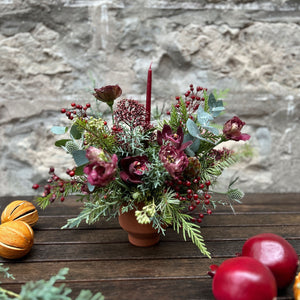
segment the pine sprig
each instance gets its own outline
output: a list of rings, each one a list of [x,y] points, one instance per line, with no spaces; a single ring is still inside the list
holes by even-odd
[[[214,162],[214,165],[208,168],[203,170],[202,177],[206,180],[207,180],[212,176],[220,176],[225,169],[237,163],[238,159],[234,155],[228,157],[223,160],[217,161]]]
[[[177,233],[179,233],[181,229],[182,231],[184,240],[186,241],[186,235],[190,238],[193,243],[198,247],[202,254],[208,257],[208,258],[212,258],[210,253],[207,249],[203,238],[200,231],[200,227],[197,225],[193,223],[187,221],[187,219],[192,219],[192,217],[188,215],[181,213],[180,214],[177,210],[173,209],[173,229],[177,231]]]
[[[200,227],[197,224],[187,221],[192,219],[191,215],[183,214],[180,208],[180,202],[175,197],[175,193],[169,190],[167,190],[158,206],[157,205],[157,210],[161,212],[158,216],[163,217],[163,220],[169,220],[169,224],[173,223],[173,228],[178,234],[182,230],[184,240],[186,241],[188,236],[194,244],[198,247],[202,254],[210,258],[211,256],[205,245],[205,243],[200,231]]]
[[[179,106],[179,107],[172,106],[170,115],[170,119],[168,122],[168,123],[174,131],[176,131],[178,127],[182,125],[182,123],[186,123],[187,119],[188,121],[189,116],[186,105],[183,99],[181,98],[180,97]]]
[[[67,220],[67,224],[65,224],[62,228],[62,229],[73,228],[77,227],[84,221],[89,225],[94,223],[98,221],[101,217],[105,217],[109,215],[110,210],[108,204],[100,201],[95,203],[88,202],[84,202],[82,211],[81,211],[77,217],[73,218]],[[117,203],[111,203],[112,206]]]

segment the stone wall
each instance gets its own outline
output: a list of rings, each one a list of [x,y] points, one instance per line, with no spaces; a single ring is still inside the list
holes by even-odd
[[[246,192],[299,192],[300,132],[298,123],[300,112],[300,5],[298,0],[248,0],[185,0],[136,0],[60,0],[0,0],[0,151],[1,155],[0,170],[0,196],[32,194],[31,184],[46,180],[49,167],[55,165],[61,172],[73,164],[65,154],[54,147],[54,138],[50,131],[51,126],[67,122],[58,111],[73,101],[92,102],[90,94],[94,79],[97,87],[118,83],[122,88],[124,96],[144,101],[145,97],[147,70],[151,62],[153,71],[153,104],[161,107],[164,102],[172,103],[174,96],[183,94],[191,83],[218,90],[228,88],[227,111],[223,118],[224,122],[236,114],[247,123],[244,130],[252,135],[251,144],[254,148],[255,155],[224,174],[226,178],[236,175],[240,176],[240,185]]]

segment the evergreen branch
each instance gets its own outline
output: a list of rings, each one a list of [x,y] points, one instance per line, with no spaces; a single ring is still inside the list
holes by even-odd
[[[238,161],[237,157],[233,156],[229,156],[222,160],[218,161],[214,161],[214,165],[208,168],[203,171],[202,176],[205,180],[207,180],[212,176],[220,176],[225,169],[228,168],[233,165]]]
[[[173,209],[173,229],[177,231],[177,233],[179,233],[181,228],[183,232],[183,237],[186,242],[186,233],[191,240],[198,248],[201,252],[201,253],[209,258],[211,258],[211,254],[210,253],[207,249],[203,238],[200,231],[199,226],[193,223],[187,221],[186,219],[192,219],[192,217],[188,215],[180,213],[175,209]]]
[[[168,191],[163,195],[162,199],[156,209],[158,211],[160,211],[160,217],[168,224],[173,223],[173,228],[178,234],[182,228],[183,237],[186,242],[186,234],[190,238],[192,242],[196,245],[203,255],[207,256],[207,257],[211,258],[211,256],[205,245],[205,243],[200,231],[200,227],[192,222],[186,221],[193,218],[191,216],[182,213],[180,207],[180,202],[175,197],[175,193],[170,190],[166,190]]]
[[[101,201],[98,201],[94,203],[90,202],[85,202],[82,210],[77,217],[73,218],[67,220],[67,224],[66,224],[60,229],[64,229],[78,227],[82,221],[85,221],[89,225],[94,223],[98,221],[101,217],[105,217],[109,215],[110,207],[118,203],[114,202],[115,203],[109,203]]]

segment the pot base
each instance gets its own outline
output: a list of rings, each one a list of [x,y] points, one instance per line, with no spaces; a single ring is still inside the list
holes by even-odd
[[[122,228],[128,233],[128,239],[131,244],[135,246],[142,247],[149,247],[154,245],[158,243],[160,239],[160,236],[156,229],[153,228],[151,224],[141,224],[136,220],[135,213],[135,209],[119,215],[119,223]]]

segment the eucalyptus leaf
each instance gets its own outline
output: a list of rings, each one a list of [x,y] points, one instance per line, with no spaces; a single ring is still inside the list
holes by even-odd
[[[213,142],[202,137],[200,131],[198,127],[195,123],[195,122],[190,119],[188,119],[187,123],[186,123],[189,134],[194,137],[200,140],[201,140],[214,144]]]
[[[75,139],[79,139],[81,138],[84,131],[84,129],[80,127],[75,123],[76,124],[73,124],[70,130],[70,132],[71,136]]]
[[[203,126],[203,128],[211,132],[215,135],[219,135],[219,130],[217,128],[210,126]]]
[[[213,117],[217,117],[221,112],[225,110],[222,100],[216,100],[215,95],[211,93],[209,96],[208,102],[210,110],[212,113]]]
[[[55,142],[55,146],[60,147],[65,146],[66,143],[72,140],[68,139],[60,139],[62,140],[58,140]]]
[[[58,126],[54,126],[51,128],[51,132],[58,135],[65,134],[67,132],[68,128],[69,127]]]
[[[201,142],[201,140],[197,138],[195,139],[194,140],[192,146],[191,144],[189,148],[195,153],[197,153],[197,152],[199,149]]]
[[[93,192],[95,188],[95,186],[93,185],[91,185],[88,181],[87,185],[90,192]]]
[[[89,161],[86,156],[86,151],[84,150],[78,150],[73,152],[72,151],[72,155],[75,162],[77,166],[81,166],[87,164]]]
[[[84,169],[85,165],[80,166],[76,167],[75,171],[75,175],[80,176],[84,175]]]
[[[196,137],[200,136],[200,131],[198,127],[193,120],[189,119],[188,119],[186,124],[188,131],[191,136]]]
[[[213,118],[211,114],[207,112],[206,113],[200,105],[197,112],[197,118],[199,123],[203,126],[207,126],[209,125],[209,121],[212,120],[213,120]]]

